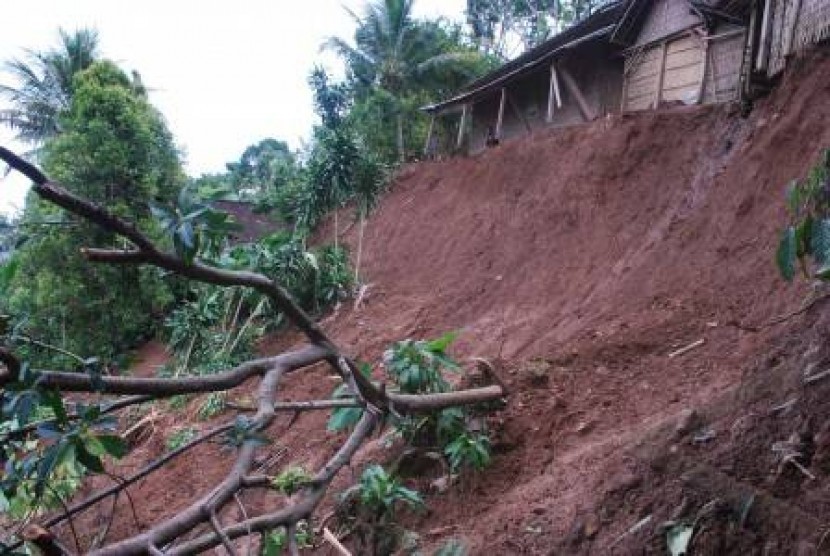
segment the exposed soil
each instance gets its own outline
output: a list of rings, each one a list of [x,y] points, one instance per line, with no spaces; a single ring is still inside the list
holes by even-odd
[[[786,221],[782,196],[788,182],[803,175],[830,141],[830,47],[797,60],[781,85],[744,120],[728,107],[695,107],[611,117],[585,126],[541,132],[468,158],[416,164],[404,169],[366,228],[362,274],[369,286],[359,309],[345,303],[322,324],[355,357],[376,363],[389,342],[408,337],[433,337],[451,329],[461,332],[453,353],[462,360],[475,355],[495,360],[511,392],[508,408],[491,419],[496,456],[490,469],[464,479],[445,494],[428,496],[429,513],[405,517],[406,525],[418,533],[425,553],[450,537],[464,538],[476,554],[666,554],[665,522],[694,524],[693,554],[815,554],[830,547],[824,537],[830,518],[830,378],[805,385],[802,377],[824,371],[829,358],[830,317],[823,302],[777,325],[767,325],[772,318],[797,310],[811,290],[804,281],[787,286],[772,263],[778,228]],[[180,507],[223,476],[233,458],[214,445],[205,445],[131,489],[140,524],[147,525]],[[287,415],[276,422],[266,468],[275,471],[288,462],[317,466],[342,439],[325,431],[325,414],[304,414],[289,428]],[[166,434],[186,421],[208,428],[194,417],[198,399],[181,412],[164,416],[117,470],[123,476],[163,452]],[[308,374],[290,376],[284,389],[286,399],[325,398],[334,385],[322,366]],[[369,459],[391,457],[373,441],[332,489],[332,495],[350,483]],[[128,505],[121,499],[108,541],[136,531]],[[101,506],[81,521],[89,538],[108,517],[110,508]],[[271,354],[292,343],[291,337],[266,341],[262,349]],[[249,513],[277,499],[245,497]],[[152,345],[137,373],[159,363]],[[784,449],[799,452],[798,466],[781,458]],[[672,358],[671,352],[702,339],[704,343]],[[356,246],[358,225],[343,240]],[[225,519],[241,517],[233,507]],[[231,394],[243,399],[249,387]],[[107,482],[97,477],[89,489]]]

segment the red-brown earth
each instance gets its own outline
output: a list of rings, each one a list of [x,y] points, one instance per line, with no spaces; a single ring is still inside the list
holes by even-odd
[[[464,539],[475,554],[666,554],[665,522],[695,523],[692,554],[814,554],[830,550],[830,440],[830,379],[805,384],[804,375],[822,372],[830,361],[830,318],[822,301],[796,316],[771,324],[774,318],[797,310],[812,290],[807,281],[785,284],[772,263],[778,232],[786,221],[783,198],[787,182],[804,175],[830,143],[830,47],[795,60],[782,83],[745,118],[727,106],[695,107],[613,116],[584,126],[540,132],[470,157],[410,165],[402,170],[365,229],[362,275],[368,287],[360,308],[345,302],[322,325],[351,355],[376,363],[392,340],[432,337],[453,329],[461,333],[452,353],[463,362],[476,355],[494,360],[510,391],[508,408],[490,418],[495,456],[485,472],[464,478],[445,494],[427,494],[428,513],[403,517],[406,526],[419,534],[424,554],[451,537]],[[233,457],[216,445],[203,445],[130,489],[138,516],[137,525],[123,496],[108,541],[131,534],[181,508],[224,476]],[[305,413],[289,428],[287,415],[271,428],[275,443],[263,451],[268,472],[291,463],[318,466],[343,438],[325,431],[326,414]],[[147,438],[116,468],[124,476],[165,451],[166,436],[186,422],[204,430],[228,415],[203,423],[194,417],[199,400],[192,400],[184,411],[162,415]],[[283,390],[285,400],[326,398],[335,384],[322,367],[288,377]],[[326,508],[372,458],[387,461],[393,456],[373,440],[338,478]],[[88,539],[110,518],[107,502],[78,521]],[[782,459],[776,449],[792,437],[800,442],[805,473]],[[142,350],[136,373],[148,373],[165,359],[156,343]],[[292,335],[263,342],[262,351],[273,354],[298,339]],[[244,496],[249,513],[279,501],[276,497]],[[701,339],[705,342],[677,357],[668,354]],[[108,482],[99,476],[85,487],[84,494]],[[233,506],[223,519],[240,519],[241,510]],[[357,225],[343,239],[355,247]],[[243,398],[253,384],[232,394]]]

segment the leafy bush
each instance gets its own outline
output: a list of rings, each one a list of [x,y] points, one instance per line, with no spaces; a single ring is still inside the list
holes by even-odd
[[[272,480],[272,486],[277,490],[288,496],[295,494],[312,479],[310,473],[303,468],[298,466],[290,466]]]
[[[776,260],[780,273],[787,281],[791,281],[796,273],[796,264],[800,266],[805,277],[813,276],[821,280],[830,280],[830,149],[824,151],[820,161],[809,173],[805,180],[793,180],[788,190],[786,203],[789,215],[790,223],[782,232],[776,255]],[[812,272],[808,260],[812,259]]]
[[[200,406],[197,413],[199,418],[205,420],[209,419],[221,413],[226,407],[226,392],[213,392],[206,397],[204,401]]]
[[[358,554],[391,554],[398,548],[404,531],[396,522],[396,512],[401,507],[409,507],[420,511],[424,506],[423,500],[418,492],[405,487],[395,478],[378,465],[371,465],[364,470],[358,483],[342,493],[339,509],[342,519],[350,522],[355,532],[358,545]]]
[[[116,425],[114,417],[103,415],[101,405],[76,403],[71,413],[59,393],[43,386],[25,362],[19,380],[6,386],[0,397],[0,460],[5,462],[3,475],[0,481],[0,512],[10,512],[14,518],[30,512],[57,507],[74,493],[86,471],[103,472],[103,457],[108,456],[119,458],[126,454],[126,446],[119,436],[112,434]],[[32,438],[14,436],[14,432],[31,423],[39,423]],[[69,419],[72,412],[77,419]]]
[[[453,471],[459,471],[466,468],[480,470],[489,464],[491,457],[490,441],[486,431],[473,430],[469,427],[470,415],[461,407],[451,407],[430,414],[393,419],[396,431],[408,444],[423,448],[437,449],[445,454]],[[429,341],[407,339],[396,343],[384,353],[384,365],[401,392],[409,394],[422,394],[446,392],[452,388],[444,377],[444,370],[456,372],[459,368],[446,351],[457,335],[452,332],[436,339]],[[328,425],[329,430],[336,431],[346,429],[355,425],[362,414],[362,408],[338,408],[332,412]],[[334,398],[351,397],[351,392],[346,384],[337,387],[333,393]],[[371,368],[365,365],[360,369],[368,377],[371,372]]]
[[[288,547],[288,540],[287,533],[284,526],[271,531],[265,536],[262,549],[262,556],[280,556],[284,554]],[[298,549],[309,548],[313,548],[313,532],[309,526],[307,521],[301,520],[297,525],[295,535],[296,544]]]
[[[196,429],[189,427],[183,427],[171,433],[166,442],[166,446],[169,451],[174,451],[181,448],[196,437],[197,433]]]

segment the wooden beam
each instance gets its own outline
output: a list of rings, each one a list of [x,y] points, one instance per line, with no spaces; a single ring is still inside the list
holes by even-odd
[[[702,104],[705,98],[705,94],[707,81],[709,58],[709,50],[710,40],[706,40],[706,36],[702,41],[702,49],[701,72],[699,90],[697,95],[696,104]]]
[[[506,101],[506,88],[503,87],[501,90],[500,100],[497,118],[495,131],[494,132],[495,138],[500,140],[502,137],[503,122],[505,105]]]
[[[456,148],[459,149],[462,147],[463,143],[468,113],[469,104],[464,103],[463,107],[462,112],[460,120],[456,144]]]
[[[761,26],[761,32],[755,66],[755,70],[765,72],[768,66],[770,51],[770,43],[772,31],[772,0],[764,0],[763,16]],[[752,16],[757,17],[755,8],[753,8]],[[750,30],[751,34],[748,40],[752,40],[754,34]]]
[[[532,128],[524,115],[512,97],[508,97],[508,101],[509,101],[512,108],[518,117],[524,124],[528,133],[532,133]]]
[[[547,115],[546,120],[548,123],[552,122],[554,113],[554,105],[557,109],[562,107],[561,96],[555,62],[551,62],[550,71],[550,78],[548,100]]]
[[[436,116],[434,112],[431,116],[424,148],[424,156],[430,156],[436,153],[432,152],[432,145]]]
[[[662,98],[662,90],[664,82],[668,40],[664,41],[661,46],[660,63],[657,78],[658,76],[657,82],[653,104],[653,108],[658,109]]]
[[[580,89],[577,82],[571,73],[564,67],[559,68],[565,86],[569,93],[576,101],[579,107],[581,113],[585,121],[591,121],[595,119],[596,115],[585,98]]]

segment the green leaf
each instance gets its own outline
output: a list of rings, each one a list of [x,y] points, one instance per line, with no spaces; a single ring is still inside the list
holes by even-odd
[[[44,403],[46,405],[53,410],[57,422],[62,424],[67,422],[68,418],[61,394],[54,390],[43,390],[40,394],[41,399]]]
[[[103,463],[101,461],[100,457],[91,453],[80,439],[77,439],[75,444],[76,456],[79,462],[86,468],[95,473],[103,473],[104,471]]]
[[[124,457],[128,451],[128,446],[120,436],[116,435],[97,435],[89,439],[87,446],[93,454],[100,456],[107,454],[117,459]]]
[[[432,352],[441,353],[445,352],[451,343],[452,344],[459,334],[455,331],[451,331],[438,338],[428,342],[426,345],[427,349]]]
[[[327,425],[327,430],[331,432],[337,432],[349,429],[357,424],[363,416],[363,409],[358,407],[352,408],[338,408],[332,411],[332,413]]]
[[[788,281],[792,281],[795,274],[796,248],[796,236],[794,228],[791,226],[783,231],[777,251],[776,256],[776,261],[780,272],[783,278]]]
[[[791,215],[795,216],[797,215],[802,202],[802,188],[797,180],[793,180],[788,187],[786,197],[786,203]]]
[[[820,218],[814,222],[811,228],[812,235],[811,240],[811,250],[815,260],[818,265],[823,266],[830,261],[830,219],[826,218]]]
[[[811,215],[807,215],[796,227],[795,231],[796,237],[796,254],[797,258],[801,259],[812,252],[811,246],[813,234],[812,227],[813,229],[814,220]]]

